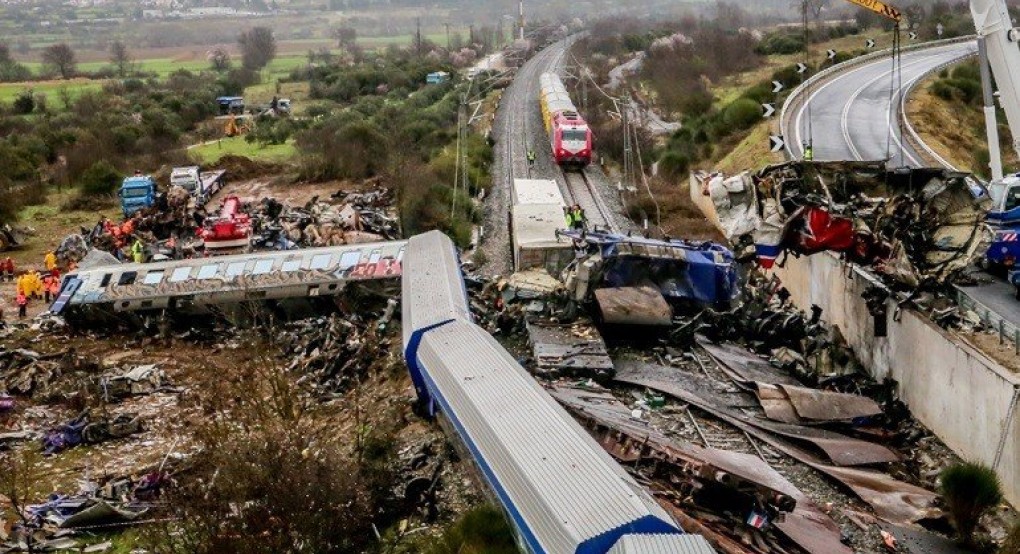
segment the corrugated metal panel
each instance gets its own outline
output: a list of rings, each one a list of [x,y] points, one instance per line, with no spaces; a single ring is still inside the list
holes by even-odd
[[[412,237],[408,242],[404,262],[405,270],[402,277],[402,323],[404,347],[408,346],[412,334],[433,325],[457,318],[470,321],[471,317],[459,265],[457,251],[452,241],[438,230]]]
[[[418,351],[418,362],[423,369],[430,387],[451,420],[473,443],[486,473],[497,493],[502,489],[526,528],[532,530],[543,551],[559,553],[575,552],[583,542],[611,531],[618,531],[644,517],[643,525],[655,524],[661,533],[675,527],[666,513],[534,380],[489,334],[476,325],[457,321],[426,333]]]
[[[716,554],[716,552],[704,538],[699,535],[626,535],[620,539],[608,554]]]

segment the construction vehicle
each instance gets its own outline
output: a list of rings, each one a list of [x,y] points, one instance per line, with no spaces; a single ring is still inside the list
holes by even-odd
[[[251,130],[251,121],[249,117],[242,115],[239,116],[231,114],[228,118],[224,128],[224,136],[231,137],[239,136],[248,132]]]
[[[192,198],[193,207],[200,208],[208,202],[212,195],[219,191],[226,182],[225,177],[226,171],[221,170],[209,172],[202,172],[200,166],[186,166],[173,168],[170,179],[171,186],[179,186],[188,191]]]
[[[992,181],[988,186],[994,205],[987,219],[993,239],[983,262],[986,267],[1006,267],[1008,281],[1013,285],[1020,300],[1020,272],[1015,268],[1020,257],[1020,204],[1020,174],[1003,176],[992,77],[999,88],[997,92],[1013,138],[1013,147],[1020,155],[1020,50],[1016,44],[1020,39],[1020,30],[1013,28],[1005,0],[969,0],[978,40],[980,64],[984,98],[984,110],[991,167]]]
[[[243,97],[232,96],[224,96],[216,99],[217,105],[218,105],[219,115],[223,116],[232,115],[239,115],[245,113],[245,103]]]
[[[246,249],[249,245],[252,234],[252,222],[250,216],[244,212],[241,200],[236,196],[228,196],[223,202],[219,214],[214,217],[207,218],[200,233],[207,252],[212,253],[234,252]]]
[[[138,174],[125,178],[118,193],[121,200],[122,213],[126,219],[140,210],[156,205],[160,198],[156,182],[151,176]]]

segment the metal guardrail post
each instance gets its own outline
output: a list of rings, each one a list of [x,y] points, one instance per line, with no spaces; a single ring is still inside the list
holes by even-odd
[[[1000,318],[999,321],[999,342],[1002,346],[1005,342],[1005,320]]]

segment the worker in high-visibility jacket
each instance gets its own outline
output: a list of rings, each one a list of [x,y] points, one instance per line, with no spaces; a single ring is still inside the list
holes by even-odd
[[[570,229],[578,230],[582,230],[586,228],[587,222],[585,212],[578,204],[574,204],[572,207],[564,208],[564,211],[567,224]]]
[[[803,161],[811,162],[814,158],[813,150],[813,146],[809,143],[805,143],[804,148]]]
[[[140,239],[136,239],[136,240],[132,246],[131,249],[133,261],[136,263],[144,263],[144,245]]]
[[[18,292],[15,301],[18,308],[18,318],[23,319],[27,314],[28,297],[22,292]]]
[[[44,257],[44,261],[47,272],[52,273],[57,267],[57,257],[53,251],[48,251]]]

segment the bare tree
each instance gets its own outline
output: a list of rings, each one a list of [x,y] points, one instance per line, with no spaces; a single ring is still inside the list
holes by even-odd
[[[121,40],[115,40],[110,47],[110,61],[116,68],[118,76],[123,78],[127,74],[131,67],[133,60],[127,47]]]
[[[66,43],[58,43],[45,48],[42,53],[42,59],[44,64],[60,74],[61,78],[67,79],[75,74],[77,61],[76,56],[72,48]]]
[[[207,58],[213,70],[220,72],[223,72],[231,68],[231,57],[228,51],[222,47],[216,47],[207,54]]]
[[[33,501],[33,487],[38,483],[42,476],[40,471],[39,456],[35,451],[27,449],[19,452],[9,452],[0,454],[0,465],[4,466],[4,471],[0,473],[0,493],[8,499],[13,510],[20,519],[25,527],[30,523],[26,509],[29,503]],[[29,553],[38,552],[32,536],[29,532],[25,538]]]
[[[0,64],[10,63],[13,61],[11,57],[10,48],[8,44],[4,42],[0,42]]]
[[[264,27],[255,27],[240,34],[238,40],[242,54],[242,64],[245,69],[257,71],[263,68],[276,57],[277,45],[271,29]]]

